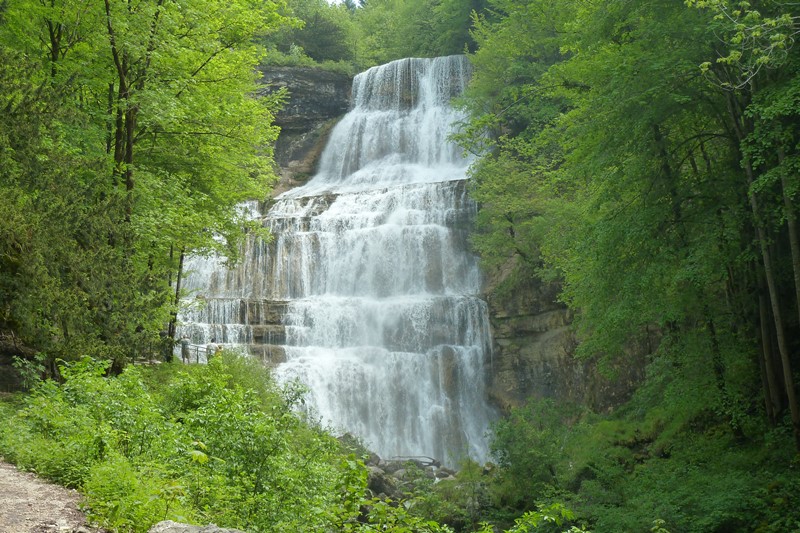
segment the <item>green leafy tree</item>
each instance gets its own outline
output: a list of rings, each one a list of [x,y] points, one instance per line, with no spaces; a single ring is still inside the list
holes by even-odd
[[[800,311],[800,239],[797,228],[795,202],[796,188],[790,168],[797,142],[796,131],[785,126],[790,119],[797,82],[798,53],[793,43],[800,32],[800,12],[792,5],[773,4],[769,2],[732,2],[720,1],[691,1],[686,3],[712,13],[713,17],[711,25],[720,37],[720,46],[713,61],[705,61],[699,66],[712,82],[724,90],[727,102],[727,119],[739,153],[740,163],[748,189],[748,197],[760,254],[763,282],[767,288],[769,306],[772,316],[772,328],[767,323],[769,317],[762,313],[762,337],[774,331],[783,379],[783,392],[790,412],[796,448],[800,451],[800,414],[788,337],[791,324],[786,318],[783,283],[779,275],[781,259],[770,248],[778,227],[775,221],[786,221],[794,286],[793,306]],[[774,419],[773,413],[780,410],[776,383],[778,378],[771,362],[771,349],[765,345],[762,350],[768,415]],[[771,195],[780,194],[782,206]]]
[[[343,4],[330,4],[324,0],[310,1],[294,0],[292,7],[296,16],[304,21],[302,28],[293,30],[290,36],[285,42],[295,46],[300,46],[309,57],[318,62],[329,61],[356,61],[356,43],[357,39],[353,12]]]
[[[736,457],[751,442],[761,442],[767,423],[774,424],[785,462],[787,427],[780,422],[790,417],[796,441],[795,369],[790,340],[799,328],[795,241],[796,200],[797,14],[794,5],[705,2],[698,9],[668,2],[614,2],[560,5],[513,1],[491,3],[496,8],[476,21],[474,35],[480,47],[472,57],[475,70],[469,102],[473,117],[462,137],[465,147],[484,155],[472,174],[474,196],[482,203],[474,243],[488,268],[516,267],[517,280],[538,276],[557,282],[563,299],[575,312],[580,356],[623,365],[631,350],[650,350],[648,375],[641,391],[648,401],[622,416],[637,422],[660,411],[662,430],[646,429],[654,450],[664,450],[670,440],[685,436],[688,453],[670,461],[643,458],[640,438],[621,439],[608,464],[598,461],[569,485],[591,509],[599,529],[642,528],[654,517],[627,516],[635,508],[652,507],[672,527],[705,530],[741,523],[742,506],[720,495],[713,503],[695,503],[690,514],[666,495],[684,490],[662,485],[666,470],[714,455],[707,468],[723,472],[734,492],[754,494],[741,481]],[[698,437],[693,432],[711,429],[727,434]],[[715,459],[731,441],[730,457]],[[687,487],[680,501],[695,498]]]
[[[234,259],[243,220],[236,207],[241,200],[264,197],[271,179],[270,150],[278,131],[270,123],[279,98],[254,99],[255,69],[261,54],[253,39],[260,33],[273,31],[286,21],[282,3],[216,2],[106,2],[97,5],[67,0],[44,4],[19,0],[6,3],[0,30],[2,53],[19,66],[4,72],[2,95],[8,134],[3,139],[3,186],[11,191],[9,202],[14,213],[28,212],[27,223],[12,215],[3,232],[9,233],[9,275],[3,277],[4,319],[34,347],[67,357],[76,351],[107,356],[119,363],[155,343],[174,315],[182,255],[224,248]],[[35,239],[22,239],[26,231]]]
[[[474,48],[474,42],[469,33],[471,22],[471,14],[475,11],[482,11],[485,7],[484,0],[371,0],[356,12],[356,19],[362,35],[359,41],[361,65],[369,66],[405,57],[429,57],[459,54]]]
[[[535,272],[563,282],[562,299],[575,309],[580,340],[579,353],[589,357],[622,358],[629,347],[648,342],[652,328],[660,333],[662,353],[676,355],[683,339],[696,338],[697,352],[716,385],[706,401],[725,412],[733,431],[739,431],[735,421],[750,390],[731,382],[730,369],[748,365],[747,352],[755,347],[758,301],[751,297],[754,264],[748,242],[756,224],[748,212],[748,185],[738,168],[739,147],[724,113],[727,96],[704,76],[698,66],[715,49],[714,33],[705,14],[672,3],[583,5],[573,11],[561,6],[548,8],[531,1],[528,8],[507,6],[496,19],[485,18],[477,26],[478,41],[484,45],[475,55],[474,114],[472,140],[492,151],[475,170],[475,195],[483,204],[476,244],[482,255],[497,264],[515,254],[525,276]],[[753,333],[748,340],[738,335],[743,329]]]

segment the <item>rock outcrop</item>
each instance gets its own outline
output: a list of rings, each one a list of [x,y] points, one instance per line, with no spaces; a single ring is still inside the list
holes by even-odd
[[[510,261],[505,267],[488,275],[486,286],[486,299],[489,304],[494,346],[489,394],[494,403],[504,410],[522,405],[530,398],[552,398],[558,401],[582,404],[598,410],[612,409],[627,400],[643,377],[646,354],[651,351],[649,346],[632,347],[624,358],[624,363],[599,371],[596,361],[581,361],[574,357],[577,340],[571,327],[572,317],[566,306],[557,300],[560,287],[555,283],[546,283],[532,276],[517,284],[512,292],[498,289],[515,268],[514,261]]]
[[[337,120],[348,110],[352,78],[347,75],[314,68],[302,67],[282,67],[264,66],[262,70],[262,88],[258,94],[271,94],[285,87],[288,96],[282,110],[277,114],[275,122],[282,130],[275,147],[275,160],[279,167],[280,180],[273,193],[278,194],[304,182],[313,175],[328,134]]]
[[[244,533],[243,531],[236,529],[221,528],[213,524],[205,526],[197,526],[174,522],[174,521],[167,520],[158,523],[151,527],[148,533]]]

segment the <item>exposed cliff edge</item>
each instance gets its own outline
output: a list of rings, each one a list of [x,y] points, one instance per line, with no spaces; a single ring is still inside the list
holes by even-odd
[[[275,148],[275,160],[279,167],[280,179],[273,193],[278,194],[303,183],[314,173],[328,134],[337,120],[348,110],[352,78],[344,74],[308,67],[284,67],[264,66],[261,71],[263,76],[261,82],[263,87],[258,94],[269,94],[284,88],[288,90],[288,97],[283,108],[276,116],[276,124],[282,129]]]

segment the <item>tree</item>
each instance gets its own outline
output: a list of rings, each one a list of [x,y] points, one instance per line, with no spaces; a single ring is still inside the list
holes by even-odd
[[[746,2],[731,4],[725,0],[702,0],[688,2],[713,14],[712,25],[724,46],[716,51],[717,57],[700,65],[711,81],[724,91],[727,102],[727,118],[735,141],[748,190],[748,197],[760,253],[764,282],[767,288],[784,383],[784,390],[791,417],[796,448],[800,451],[800,406],[797,399],[783,303],[781,299],[783,285],[777,272],[779,266],[770,247],[776,228],[771,220],[785,220],[793,274],[794,296],[793,306],[800,312],[800,239],[798,235],[794,198],[797,186],[792,179],[798,140],[797,129],[791,126],[796,118],[796,109],[799,80],[796,75],[799,57],[793,47],[796,36],[800,34],[800,14],[793,6],[758,2],[754,4]],[[775,382],[769,362],[772,354],[764,353],[767,384]],[[769,196],[770,191],[779,192],[782,205]]]
[[[327,61],[356,62],[357,32],[354,20],[354,7],[349,7],[345,4],[329,3],[324,0],[290,0],[289,7],[298,21],[298,25],[285,27],[281,32],[266,38],[268,46],[274,47],[283,54],[291,55],[301,52],[310,59],[319,63]]]
[[[475,44],[469,33],[472,12],[481,12],[486,6],[485,0],[371,0],[356,12],[356,19],[362,36],[359,41],[361,62],[366,65],[378,64],[405,57],[431,57],[464,53],[468,49],[474,49]]]
[[[668,2],[610,2],[577,6],[495,1],[490,15],[477,20],[475,35],[480,47],[473,57],[476,72],[471,86],[473,117],[466,145],[489,150],[474,172],[475,197],[482,203],[475,243],[481,255],[497,264],[516,254],[519,276],[541,275],[562,282],[562,299],[575,310],[580,341],[579,354],[613,363],[655,331],[662,340],[655,355],[676,362],[675,386],[699,370],[705,379],[703,403],[718,410],[735,434],[751,397],[759,323],[758,276],[753,236],[759,226],[749,211],[749,186],[740,169],[741,141],[728,118],[729,96],[697,67],[714,52],[717,41],[707,14]],[[778,216],[773,202],[768,217]]]
[[[9,57],[22,57],[27,79],[16,77],[2,90],[12,131],[36,125],[34,136],[15,135],[3,167],[14,170],[15,181],[3,182],[21,198],[33,201],[42,218],[32,224],[43,240],[37,250],[15,249],[10,261],[26,267],[6,282],[5,318],[33,345],[43,350],[56,332],[59,355],[71,352],[68,339],[95,347],[79,349],[121,361],[142,349],[142,343],[157,342],[158,332],[166,327],[175,302],[172,288],[181,254],[224,248],[233,252],[242,232],[236,205],[244,199],[264,197],[271,177],[271,145],[278,131],[270,124],[279,98],[255,99],[255,71],[261,53],[252,39],[261,32],[272,31],[285,22],[282,3],[196,1],[120,2],[109,0],[100,5],[70,0],[43,3],[21,0],[8,2],[0,31],[0,41]],[[51,290],[32,290],[32,283],[48,279],[75,294],[68,312],[62,314]],[[67,211],[75,213],[74,223],[47,225],[58,211],[61,185],[73,191]],[[65,256],[46,257],[48,238],[62,248],[75,246],[85,259],[75,262]],[[29,270],[42,257],[39,276]],[[66,324],[86,316],[85,324]]]

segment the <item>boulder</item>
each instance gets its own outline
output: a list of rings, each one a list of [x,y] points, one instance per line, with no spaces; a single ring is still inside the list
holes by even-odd
[[[148,533],[246,533],[237,529],[221,528],[213,524],[202,526],[191,525],[179,523],[170,520],[166,520],[156,524],[149,529]]]
[[[374,496],[395,499],[401,495],[400,491],[397,486],[396,479],[391,476],[386,474],[382,469],[376,466],[368,466],[368,477],[367,486]]]

